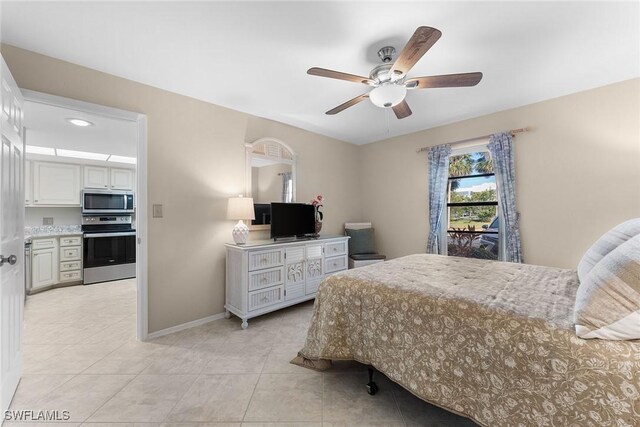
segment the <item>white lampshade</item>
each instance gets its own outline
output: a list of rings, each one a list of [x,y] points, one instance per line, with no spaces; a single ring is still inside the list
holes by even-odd
[[[398,104],[404,100],[407,90],[404,86],[396,84],[387,84],[374,88],[369,94],[369,98],[374,105],[383,108],[389,108]]]
[[[227,215],[227,219],[236,220],[253,220],[255,219],[253,198],[247,197],[241,197],[229,198],[228,203]]]

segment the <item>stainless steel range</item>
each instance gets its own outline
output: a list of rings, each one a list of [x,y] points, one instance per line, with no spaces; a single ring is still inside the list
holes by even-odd
[[[136,277],[136,233],[132,226],[132,217],[128,215],[91,215],[82,217],[82,229],[84,236],[83,256],[84,278],[84,285],[88,284]]]

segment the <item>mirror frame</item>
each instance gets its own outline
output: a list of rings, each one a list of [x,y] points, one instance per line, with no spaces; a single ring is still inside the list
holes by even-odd
[[[297,172],[297,155],[293,149],[287,144],[277,138],[269,137],[263,137],[251,143],[245,143],[246,174],[245,179],[246,184],[245,193],[245,197],[252,197],[252,166],[251,161],[253,157],[255,147],[264,144],[270,144],[279,146],[291,154],[291,159],[283,158],[278,158],[279,163],[290,164],[291,166],[292,180],[292,202],[296,202]],[[249,224],[248,226],[250,230],[269,230],[271,225],[253,225]],[[273,159],[277,159],[275,157],[262,155],[265,157]]]

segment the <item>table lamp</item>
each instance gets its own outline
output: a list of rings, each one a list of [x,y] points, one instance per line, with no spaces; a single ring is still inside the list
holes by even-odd
[[[241,196],[228,199],[227,219],[238,220],[238,222],[233,228],[232,233],[235,243],[239,245],[246,244],[249,233],[249,229],[243,220],[253,220],[255,219],[253,198],[245,197]]]

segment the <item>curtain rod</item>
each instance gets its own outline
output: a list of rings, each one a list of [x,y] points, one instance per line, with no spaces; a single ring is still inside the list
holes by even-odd
[[[474,141],[480,139],[488,138],[492,135],[491,134],[485,135],[467,139],[455,141],[447,143],[447,144],[451,145],[469,142]],[[528,126],[523,128],[513,129],[507,132],[516,137],[516,134],[521,133],[532,131],[532,127]],[[423,147],[419,149],[418,148],[417,153],[429,150],[432,147]]]

